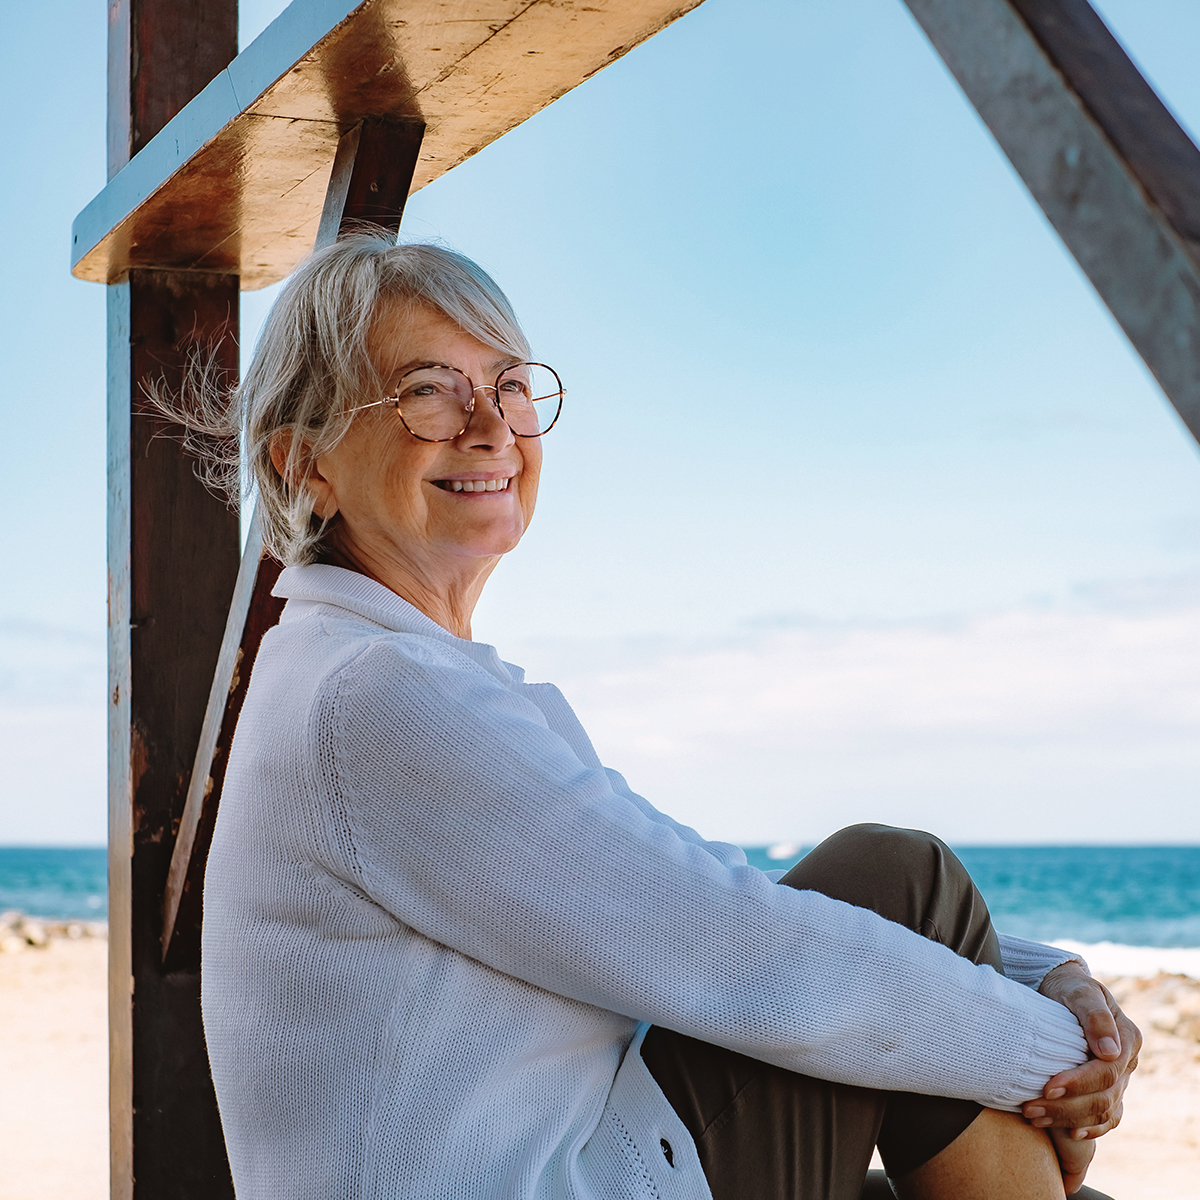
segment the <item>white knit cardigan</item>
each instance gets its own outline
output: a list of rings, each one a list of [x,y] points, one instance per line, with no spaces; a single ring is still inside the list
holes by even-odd
[[[967,1097],[1007,1110],[1038,1093],[1047,1077],[1087,1057],[1078,1023],[1058,1004],[864,909],[776,884],[730,845],[708,842],[659,813],[602,764],[570,707],[551,684],[529,684],[489,646],[455,638],[383,586],[350,571],[322,565],[285,569],[275,592],[289,599],[281,624],[264,638],[233,745],[205,885],[203,1008],[206,1039],[239,1200],[710,1200],[692,1141],[636,1052],[646,1023],[657,1023],[800,1072],[848,1083]],[[1006,938],[1005,970],[1032,985],[1065,954]]]

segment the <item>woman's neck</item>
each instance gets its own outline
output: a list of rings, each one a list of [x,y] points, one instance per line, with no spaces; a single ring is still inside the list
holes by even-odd
[[[344,544],[344,538],[330,537],[319,556],[321,562],[357,572],[375,580],[405,600],[453,635],[470,641],[472,637],[471,623],[474,610],[484,585],[500,558],[465,559],[461,569],[447,571],[442,563],[436,579],[425,564],[409,563],[392,554],[371,553],[369,548]]]

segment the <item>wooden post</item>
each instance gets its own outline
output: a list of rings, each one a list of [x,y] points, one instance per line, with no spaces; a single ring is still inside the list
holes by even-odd
[[[232,275],[138,269],[109,285],[108,304],[109,648],[109,830],[111,1195],[116,1199],[173,1197],[215,1200],[233,1195],[199,1017],[199,970],[163,971],[159,944],[161,892],[239,561],[238,517],[195,478],[194,465],[158,420],[146,413],[141,388],[152,379],[176,386],[189,348],[219,343],[218,359],[231,373],[237,370],[238,277]],[[237,54],[237,0],[114,0],[110,4],[108,171],[112,175]]]

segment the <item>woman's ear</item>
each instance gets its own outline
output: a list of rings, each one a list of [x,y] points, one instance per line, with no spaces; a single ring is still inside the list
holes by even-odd
[[[297,453],[293,455],[294,436],[292,430],[280,430],[272,436],[269,448],[272,463],[280,477],[293,487],[304,487],[312,497],[314,515],[326,522],[338,513],[339,507],[332,484],[319,470],[316,459],[308,452],[308,447],[302,444]]]

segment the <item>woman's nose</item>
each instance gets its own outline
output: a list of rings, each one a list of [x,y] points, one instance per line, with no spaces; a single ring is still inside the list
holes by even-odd
[[[515,436],[501,414],[495,387],[482,386],[475,389],[475,402],[467,427],[458,439],[468,445],[486,449],[502,448],[515,440]]]

